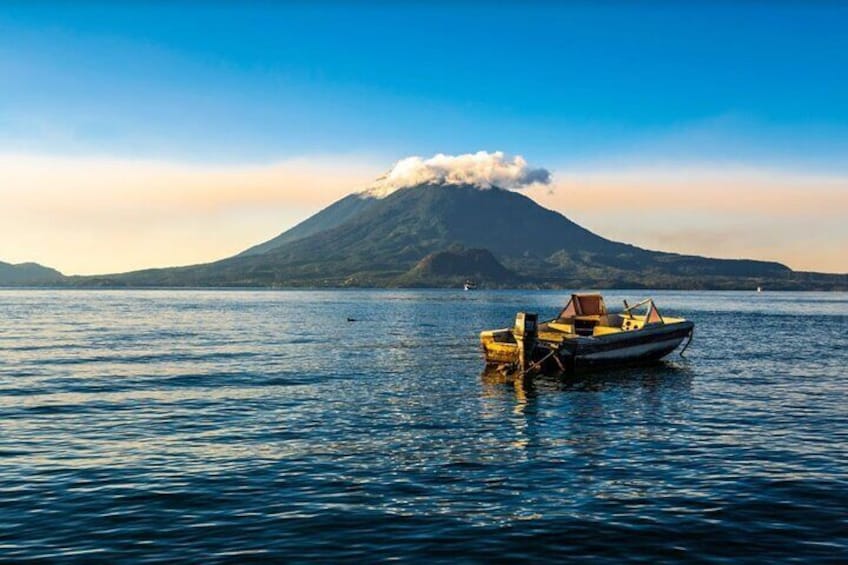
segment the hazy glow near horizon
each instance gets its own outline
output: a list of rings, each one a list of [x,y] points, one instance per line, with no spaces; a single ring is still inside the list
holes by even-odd
[[[69,274],[98,274],[211,261],[229,256],[274,235],[351,191],[351,187],[365,187],[379,171],[341,157],[286,160],[267,165],[217,166],[107,158],[77,158],[17,155],[0,155],[0,198],[5,204],[0,211],[0,261],[13,262],[36,261]]]
[[[210,261],[229,256],[277,234],[347,194],[371,185],[385,166],[348,156],[294,159],[266,165],[212,166],[121,159],[56,157],[0,154],[0,196],[5,204],[0,212],[0,259],[11,262],[37,261],[70,274],[94,274]],[[706,168],[664,168],[610,172],[554,170],[552,185],[532,184],[522,192],[543,205],[560,212],[602,236],[654,249],[721,257],[742,257],[781,261],[796,269],[835,272],[848,272],[844,250],[848,244],[844,213],[848,208],[848,178],[744,169],[717,171]]]

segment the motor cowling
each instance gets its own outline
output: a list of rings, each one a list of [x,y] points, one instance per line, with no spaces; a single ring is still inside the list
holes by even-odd
[[[516,316],[512,334],[518,346],[519,367],[522,373],[526,372],[532,362],[532,355],[535,348],[538,335],[538,315],[534,313],[518,312]]]

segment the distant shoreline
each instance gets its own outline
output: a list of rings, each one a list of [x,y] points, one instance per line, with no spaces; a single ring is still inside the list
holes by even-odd
[[[354,292],[363,291],[451,291],[472,295],[477,292],[510,292],[515,291],[536,292],[563,292],[589,290],[612,292],[630,292],[638,294],[657,292],[748,292],[756,294],[828,292],[837,293],[847,293],[848,288],[786,288],[764,289],[758,293],[756,288],[678,288],[624,287],[576,286],[550,287],[481,287],[472,291],[464,291],[461,287],[443,286],[421,287],[399,287],[303,286],[278,287],[260,286],[87,286],[65,285],[0,285],[0,291],[18,290],[29,291],[78,291],[82,292],[101,291],[211,291],[230,292],[251,291],[274,292],[281,291],[285,292],[298,291],[304,292],[325,291],[337,292],[344,291]]]

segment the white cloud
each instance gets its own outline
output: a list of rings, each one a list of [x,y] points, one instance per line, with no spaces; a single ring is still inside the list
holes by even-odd
[[[501,151],[492,152],[480,151],[472,154],[451,155],[439,154],[427,159],[417,156],[408,157],[399,161],[384,175],[377,180],[365,193],[371,196],[384,197],[401,188],[426,184],[472,185],[482,189],[488,189],[494,187],[516,190],[535,184],[549,184],[551,173],[543,168],[531,168],[523,157],[515,156],[510,160]]]

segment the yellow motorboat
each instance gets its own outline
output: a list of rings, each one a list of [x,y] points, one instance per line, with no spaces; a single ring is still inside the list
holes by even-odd
[[[623,309],[617,313],[608,313],[603,297],[599,294],[574,294],[556,318],[539,324],[537,314],[519,312],[512,328],[483,331],[480,336],[487,365],[499,366],[503,370],[525,375],[535,373],[567,373],[589,368],[595,368],[659,360],[674,351],[685,339],[689,339],[684,349],[691,343],[694,327],[691,321],[661,315],[651,297],[630,306],[625,300]]]

